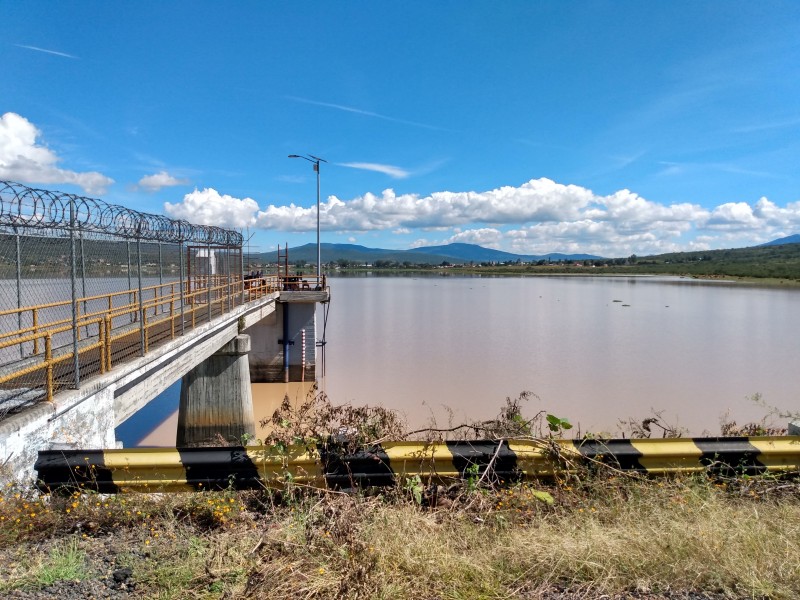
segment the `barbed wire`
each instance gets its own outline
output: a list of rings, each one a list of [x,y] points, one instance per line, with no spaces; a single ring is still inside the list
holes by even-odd
[[[108,234],[125,238],[173,243],[194,243],[217,246],[242,247],[244,236],[239,232],[214,226],[197,225],[181,220],[174,220],[162,215],[146,213],[108,203],[102,200],[61,192],[32,188],[19,183],[0,180],[0,227],[45,229],[58,228]]]

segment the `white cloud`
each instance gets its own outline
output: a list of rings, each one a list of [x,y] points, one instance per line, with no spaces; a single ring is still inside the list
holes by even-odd
[[[34,46],[27,45],[15,44],[17,47],[31,50],[49,54],[72,59],[78,59],[78,57],[67,53],[46,49]]]
[[[383,173],[395,179],[403,179],[410,176],[411,172],[396,166],[373,163],[366,163],[355,162],[351,163],[338,163],[339,166],[342,166],[356,169],[373,171]]]
[[[481,192],[439,192],[424,196],[413,194],[397,194],[389,188],[379,195],[368,193],[350,200],[330,196],[320,207],[320,221],[322,230],[342,234],[390,232],[396,234],[421,236],[409,245],[415,247],[458,242],[473,243],[523,254],[588,253],[611,257],[755,244],[800,231],[800,201],[781,207],[764,197],[752,205],[743,202],[722,204],[712,209],[689,203],[663,204],[649,200],[625,189],[603,197],[581,186],[559,184],[544,178],[530,181],[516,187],[508,186]],[[187,195],[181,204],[165,206],[169,214],[192,221],[239,227],[249,224],[262,229],[289,232],[315,232],[317,219],[316,206],[272,205],[261,211],[254,200],[222,196],[213,189]]]
[[[180,203],[172,204],[168,202],[164,205],[165,212],[173,218],[185,220],[194,224],[211,225],[222,227],[240,228],[253,225],[255,221],[254,216],[258,208],[257,202],[250,198],[238,199],[228,195],[222,195],[213,188],[207,188],[200,191],[196,190],[185,195]]]
[[[155,174],[142,177],[138,183],[138,186],[150,192],[155,192],[165,187],[177,186],[180,185],[186,185],[190,182],[185,179],[179,179],[169,174],[165,171],[161,171]]]
[[[475,244],[491,248],[500,249],[500,244],[504,237],[503,232],[494,228],[481,228],[479,229],[471,229],[459,232],[450,237],[445,243],[462,243]]]
[[[0,119],[0,178],[26,183],[39,184],[57,184],[64,183],[78,185],[90,195],[103,195],[114,180],[97,172],[77,172],[59,168],[57,165],[60,159],[53,151],[37,142],[42,133],[25,118],[13,112],[6,112]]]
[[[546,178],[530,181],[519,187],[507,186],[484,192],[437,192],[424,197],[414,194],[397,195],[392,189],[384,190],[380,197],[370,193],[345,202],[332,195],[321,206],[321,223],[326,230],[350,231],[386,230],[400,227],[411,228],[427,228],[450,227],[473,223],[499,224],[520,223],[532,221],[558,221],[578,218],[582,210],[596,200],[591,191],[578,186],[557,184]],[[260,228],[288,231],[306,231],[316,224],[316,208],[305,208],[292,204],[288,206],[269,206],[257,216]]]
[[[384,115],[354,107],[325,102],[316,101],[298,97],[290,96],[286,96],[286,99],[306,104],[324,107],[365,116],[403,124],[410,125],[427,129],[447,131],[443,128],[422,123],[406,120]]]
[[[755,215],[751,206],[743,202],[727,203],[715,207],[705,222],[705,227],[712,230],[741,231],[752,229],[758,225],[759,220]]]

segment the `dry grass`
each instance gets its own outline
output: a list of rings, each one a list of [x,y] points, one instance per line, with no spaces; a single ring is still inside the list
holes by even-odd
[[[318,492],[288,493],[276,497],[266,492],[101,497],[89,495],[41,501],[9,489],[0,505],[0,517],[4,517],[0,554],[0,593],[53,590],[54,562],[68,548],[84,585],[94,584],[145,597],[172,598],[595,598],[601,594],[674,599],[676,593],[705,592],[716,598],[796,598],[800,590],[800,484],[769,479],[745,479],[721,483],[695,478],[657,480],[602,477],[553,483],[546,488],[554,498],[552,505],[542,502],[531,485],[473,491],[458,486],[420,506],[410,493],[398,487],[373,496]],[[111,574],[128,567],[131,576],[117,586]]]
[[[363,490],[356,494],[288,487],[280,492],[220,492],[109,496],[76,493],[68,497],[45,497],[12,486],[0,491],[0,596],[79,598],[85,597],[206,598],[413,598],[417,599],[508,598],[571,600],[579,598],[697,599],[758,598],[788,599],[800,597],[800,485],[797,478],[747,477],[725,480],[690,477],[651,479],[608,472],[596,465],[591,470],[546,483],[528,483],[502,488],[479,487],[480,479],[455,482],[449,487],[426,485],[412,477],[389,489]],[[331,407],[324,396],[315,396],[298,409],[283,405],[272,420],[268,442],[277,447],[325,436],[333,430],[354,445],[386,437],[403,437],[402,424],[388,411]],[[516,399],[508,399],[497,419],[476,424],[415,432],[436,439],[448,434],[500,437],[512,435],[548,435],[564,423],[542,411],[532,419],[522,418],[521,407],[529,394]],[[641,426],[645,435],[655,423],[652,419]]]

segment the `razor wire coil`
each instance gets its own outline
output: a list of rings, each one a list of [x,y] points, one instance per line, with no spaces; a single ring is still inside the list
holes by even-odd
[[[236,231],[214,226],[192,224],[186,221],[171,219],[165,216],[137,211],[133,209],[107,203],[103,200],[62,192],[32,188],[16,182],[0,181],[0,227],[8,227],[15,231],[21,228],[46,229],[55,228],[105,234],[131,239],[172,243],[194,243],[215,246],[241,247],[243,240],[242,234]]]

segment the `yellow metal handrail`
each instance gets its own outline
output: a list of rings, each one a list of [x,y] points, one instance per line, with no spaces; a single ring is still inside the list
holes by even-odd
[[[30,325],[0,333],[0,350],[18,346],[22,349],[24,344],[33,344],[32,353],[26,356],[20,351],[20,359],[0,366],[6,372],[0,375],[0,385],[43,371],[45,380],[32,387],[45,387],[47,401],[52,400],[55,387],[54,368],[75,356],[74,347],[68,343],[56,348],[53,343],[56,336],[73,332],[76,341],[81,341],[78,351],[79,356],[89,351],[99,350],[99,364],[100,374],[112,369],[112,358],[115,353],[140,346],[142,354],[149,351],[153,335],[176,339],[176,323],[192,329],[196,327],[198,322],[229,311],[234,307],[257,299],[282,288],[279,276],[260,277],[257,282],[238,276],[200,276],[185,282],[172,282],[78,298],[74,302],[75,322],[71,315],[67,318],[60,315],[52,320],[42,320],[43,310],[68,309],[73,306],[72,300],[1,310],[0,317],[30,314]],[[138,333],[143,334],[141,342],[127,343],[122,340]],[[126,296],[130,299],[126,302],[115,306],[115,301]],[[119,320],[127,318],[127,322],[119,325]]]
[[[0,342],[0,349],[43,338],[45,345],[44,356],[41,361],[35,360],[29,365],[22,367],[4,375],[0,375],[0,384],[7,382],[44,369],[46,370],[46,400],[52,401],[54,388],[53,369],[55,365],[74,357],[74,351],[65,352],[53,357],[52,338],[54,334],[71,331],[73,327],[69,326],[30,335],[17,339]],[[102,319],[82,320],[79,326],[83,327],[93,325],[98,325],[98,341],[92,344],[83,345],[78,351],[79,355],[90,350],[100,349],[100,372],[105,373],[110,367],[110,362],[106,361],[103,349],[106,345],[107,336],[107,329]]]

